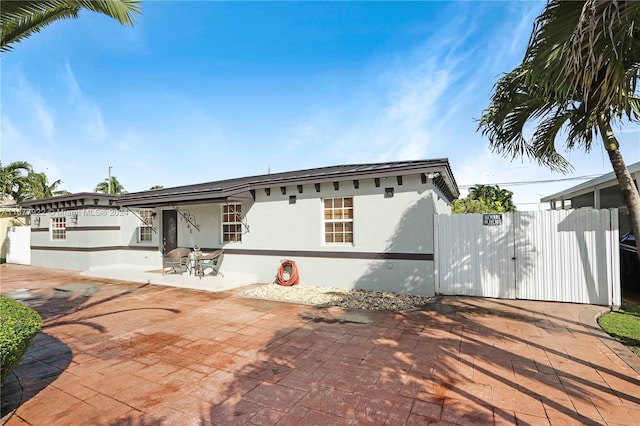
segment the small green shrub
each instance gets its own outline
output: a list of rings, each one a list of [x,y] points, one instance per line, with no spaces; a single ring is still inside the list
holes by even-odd
[[[38,313],[26,306],[16,301],[5,296],[0,296],[0,353],[1,371],[0,382],[3,382],[12,369],[17,366],[28,349],[35,336],[42,326],[42,320]]]

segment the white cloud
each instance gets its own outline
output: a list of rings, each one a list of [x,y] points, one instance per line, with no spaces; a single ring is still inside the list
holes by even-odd
[[[12,146],[21,145],[23,141],[23,137],[17,128],[13,124],[8,116],[4,115],[0,118],[0,132],[2,136],[3,144],[5,146]]]
[[[383,119],[376,134],[385,136],[391,144],[382,156],[387,158],[406,159],[417,159],[425,156],[433,139],[433,133],[430,128],[442,96],[450,86],[449,70],[443,69],[433,69],[430,64],[421,64],[406,75],[401,75],[396,88],[390,98],[390,104],[383,109]]]
[[[460,8],[452,8],[456,11],[445,25],[434,32],[420,45],[404,52],[396,52],[393,57],[378,57],[374,65],[364,72],[360,85],[353,88],[340,99],[333,101],[330,108],[317,111],[293,126],[288,139],[289,148],[299,149],[303,147],[325,153],[322,157],[330,158],[326,163],[403,160],[433,157],[444,157],[464,159],[472,149],[459,149],[460,146],[487,144],[476,131],[477,122],[487,101],[496,73],[505,64],[517,63],[520,54],[514,55],[515,46],[526,42],[523,35],[509,38],[509,43],[504,42],[505,29],[512,31],[513,23],[505,22],[489,35],[475,21],[481,19],[472,12],[466,13]],[[520,28],[532,20],[531,9],[522,7],[516,18]],[[478,37],[484,40],[478,44]]]
[[[39,123],[42,130],[46,139],[50,141],[54,139],[55,124],[52,112],[42,103],[38,103],[34,105]]]
[[[353,88],[340,99],[335,100],[330,107],[314,111],[313,114],[293,125],[286,140],[286,152],[316,152],[320,154],[309,161],[317,161],[314,165],[350,162],[364,162],[421,159],[427,156],[434,143],[440,142],[442,108],[447,102],[449,92],[454,81],[451,76],[453,64],[438,60],[437,55],[418,55],[413,51],[403,57],[396,57],[391,66],[388,61],[375,65],[366,74],[370,77],[363,79],[361,86]]]
[[[510,32],[511,38],[511,43],[507,44],[509,48],[509,54],[520,58],[524,57],[524,51],[522,50],[522,46],[527,44],[531,33],[533,29],[533,25],[535,18],[544,10],[544,5],[536,5],[536,7],[532,7],[527,10],[525,10],[517,24]]]
[[[65,63],[65,69],[64,78],[70,97],[70,101],[74,107],[76,112],[78,121],[82,123],[82,127],[86,133],[84,136],[88,141],[100,143],[105,141],[108,133],[102,117],[101,111],[99,107],[94,101],[84,94],[73,72],[69,63]]]
[[[17,78],[19,87],[17,96],[21,103],[26,107],[27,111],[31,111],[31,116],[36,118],[36,126],[41,131],[41,135],[48,143],[52,144],[55,139],[56,126],[54,109],[50,107],[48,103],[41,92],[32,87],[21,74]]]

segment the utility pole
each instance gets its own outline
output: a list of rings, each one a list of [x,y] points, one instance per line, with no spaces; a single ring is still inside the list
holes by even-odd
[[[108,166],[108,194],[112,194],[112,185],[111,172],[112,166]]]

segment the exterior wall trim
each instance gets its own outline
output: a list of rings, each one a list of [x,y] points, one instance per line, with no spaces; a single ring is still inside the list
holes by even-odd
[[[307,251],[285,250],[240,249],[224,249],[225,254],[267,256],[290,257],[332,258],[349,259],[381,260],[379,259],[390,260],[432,261],[435,259],[433,253],[394,253],[358,252],[330,251]],[[203,250],[216,250],[212,248],[203,248]]]
[[[86,252],[110,251],[119,250],[127,250],[150,251],[156,251],[160,250],[158,246],[114,246],[92,247],[76,247],[60,246],[56,247],[52,246],[31,246],[31,250],[56,251]]]
[[[431,253],[389,253],[361,252],[317,251],[273,250],[245,249],[224,249],[225,254],[234,255],[270,256],[285,257],[333,258],[346,259],[385,260],[433,261],[435,256]],[[125,250],[138,250],[157,251],[159,247],[131,246],[80,247],[63,247],[41,246],[32,246],[31,250],[58,251],[89,252],[102,251]],[[205,251],[210,250],[216,250],[216,248],[201,248]]]
[[[67,232],[74,231],[120,231],[122,227],[118,226],[73,226],[65,228]],[[51,229],[43,226],[39,228],[32,228],[30,232],[47,232]]]
[[[67,232],[72,231],[118,231],[122,228],[119,226],[79,226],[75,227],[67,227],[66,230]]]

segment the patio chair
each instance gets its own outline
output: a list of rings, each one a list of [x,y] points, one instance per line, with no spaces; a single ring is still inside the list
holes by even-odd
[[[162,274],[164,275],[167,268],[172,268],[173,272],[178,272],[178,268],[181,276],[183,272],[183,267],[188,270],[189,262],[189,258],[191,251],[189,248],[175,248],[163,256],[162,261]]]
[[[223,249],[219,249],[211,253],[197,256],[196,255],[195,262],[195,274],[199,276],[200,280],[204,274],[204,270],[209,268],[218,275],[225,277],[219,270],[219,264],[224,251]]]

